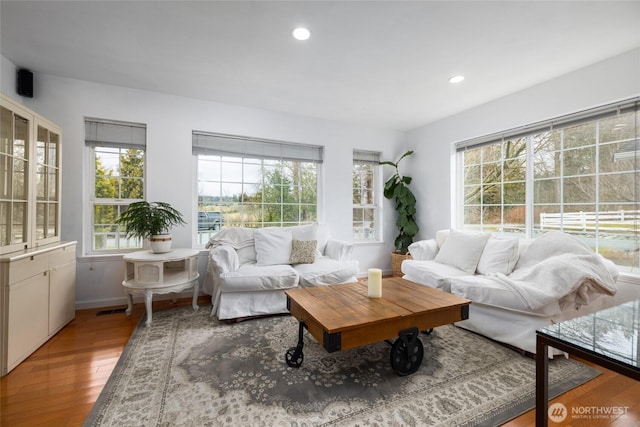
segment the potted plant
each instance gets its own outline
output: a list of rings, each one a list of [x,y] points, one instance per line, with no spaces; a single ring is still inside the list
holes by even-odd
[[[395,250],[392,254],[392,270],[394,276],[401,275],[400,266],[403,260],[409,258],[408,247],[413,241],[414,236],[418,233],[419,228],[416,222],[416,198],[408,187],[413,178],[406,176],[400,176],[398,166],[401,160],[413,154],[413,151],[407,151],[395,163],[388,161],[380,162],[380,164],[393,166],[395,169],[395,174],[390,177],[386,182],[384,188],[384,196],[388,199],[395,199],[395,207],[397,214],[396,225],[398,229],[399,233],[394,242]]]
[[[142,239],[149,239],[151,247],[151,251],[155,253],[162,253],[169,252],[171,245],[171,236],[168,230],[175,225],[185,224],[182,214],[167,203],[163,202],[153,202],[142,201],[131,203],[126,210],[119,217],[116,221],[116,223],[125,227],[125,238],[136,237]]]

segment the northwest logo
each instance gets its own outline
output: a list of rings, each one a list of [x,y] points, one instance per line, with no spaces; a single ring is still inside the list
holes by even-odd
[[[568,412],[566,406],[561,403],[553,403],[548,409],[548,415],[550,420],[557,423],[564,421],[567,416]]]

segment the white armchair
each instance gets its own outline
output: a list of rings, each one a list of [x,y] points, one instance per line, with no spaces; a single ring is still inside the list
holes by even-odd
[[[219,319],[234,319],[287,312],[285,291],[300,286],[317,286],[352,282],[357,280],[358,262],[352,258],[353,252],[353,245],[349,243],[330,239],[327,226],[320,224],[282,228],[262,229],[230,228],[224,229],[209,242],[210,251],[204,289],[212,298],[212,315],[216,314]],[[315,240],[318,246],[309,263],[290,263],[291,244],[293,240]],[[254,233],[259,233],[259,239],[254,238]]]

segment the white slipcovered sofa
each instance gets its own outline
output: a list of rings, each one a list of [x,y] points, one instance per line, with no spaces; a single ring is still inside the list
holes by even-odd
[[[409,248],[412,258],[403,262],[401,268],[405,279],[429,286],[471,299],[469,318],[456,325],[531,353],[535,353],[536,329],[606,308],[627,301],[640,298],[640,287],[629,284],[620,285],[630,288],[621,293],[617,283],[618,271],[612,262],[595,253],[577,238],[558,231],[552,231],[532,240],[481,233],[441,230],[436,233],[436,238],[413,243]]]
[[[358,262],[352,258],[353,244],[331,239],[327,224],[313,224],[281,228],[277,227],[257,229],[227,227],[210,239],[206,246],[209,250],[208,264],[203,289],[212,299],[212,313],[222,320],[235,319],[272,314],[287,313],[285,290],[294,288],[354,282],[358,273]]]

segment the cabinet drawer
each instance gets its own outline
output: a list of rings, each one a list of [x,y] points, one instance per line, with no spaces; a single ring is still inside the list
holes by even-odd
[[[49,268],[53,268],[60,265],[65,264],[71,261],[74,261],[76,257],[75,245],[70,245],[49,252]]]
[[[41,254],[29,257],[28,257],[12,262],[10,266],[9,279],[9,283],[12,284],[19,282],[25,279],[42,273],[48,270],[48,254]]]

